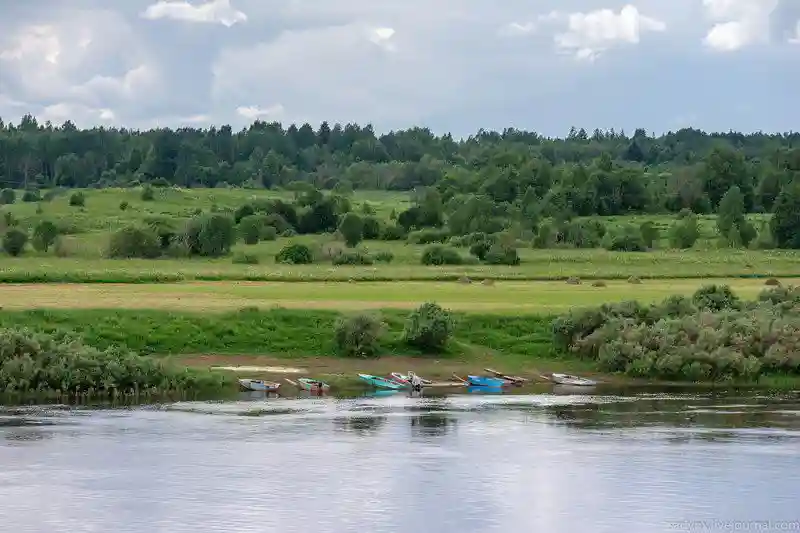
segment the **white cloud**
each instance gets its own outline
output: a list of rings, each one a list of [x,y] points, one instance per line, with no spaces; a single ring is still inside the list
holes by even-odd
[[[266,108],[262,108],[258,106],[241,106],[236,108],[236,113],[240,116],[251,121],[267,118],[274,119],[283,114],[284,108],[280,103]]]
[[[516,37],[526,35],[535,32],[536,28],[536,24],[532,22],[521,23],[517,22],[513,22],[502,27],[500,31],[501,35]]]
[[[392,39],[396,32],[393,28],[383,27],[378,27],[376,28],[371,28],[368,32],[368,39],[375,44],[388,51],[392,51],[397,50]]]
[[[553,21],[566,20],[567,26],[567,31],[557,34],[554,39],[557,47],[572,54],[578,59],[593,60],[609,48],[620,43],[629,44],[639,44],[643,32],[662,32],[666,30],[666,25],[663,21],[643,15],[632,5],[626,5],[617,13],[609,9],[602,9],[585,13],[578,12],[565,15],[555,12],[542,16],[539,20],[546,21]]]
[[[110,123],[116,119],[116,115],[112,110],[105,108],[95,108],[79,104],[67,102],[61,102],[56,104],[46,106],[42,108],[40,113],[37,114],[41,119],[60,124],[69,120],[79,125],[94,124],[101,122]]]
[[[721,52],[731,52],[768,39],[770,30],[770,16],[778,5],[778,0],[703,0],[703,4],[707,12],[708,17],[715,23],[708,32],[704,40],[706,46]]]
[[[230,27],[238,23],[247,21],[247,15],[231,6],[230,0],[210,0],[195,6],[184,0],[173,1],[169,0],[159,0],[154,4],[148,6],[141,16],[149,20],[168,19],[199,23],[215,23]]]

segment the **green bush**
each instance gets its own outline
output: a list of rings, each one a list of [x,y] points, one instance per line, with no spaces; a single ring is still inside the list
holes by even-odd
[[[434,229],[422,229],[424,230],[413,231],[409,233],[407,239],[410,244],[422,244],[443,243],[447,242],[450,233],[446,230]]]
[[[196,255],[208,257],[219,257],[228,254],[235,241],[236,233],[233,217],[220,213],[212,213],[191,218],[187,223],[182,236],[192,255]]]
[[[740,306],[740,300],[738,296],[734,294],[728,285],[719,285],[711,284],[699,288],[694,294],[692,298],[693,303],[700,309],[715,311],[721,311],[727,309],[738,309]]]
[[[374,261],[381,263],[387,263],[387,264],[392,262],[394,258],[394,254],[390,251],[379,251],[374,254]]]
[[[69,199],[69,205],[75,207],[84,207],[86,202],[85,195],[80,190],[76,192],[72,193]]]
[[[404,328],[403,337],[404,342],[425,352],[442,352],[445,348],[454,328],[454,322],[450,313],[434,303],[425,303],[409,315]]]
[[[381,234],[380,239],[384,241],[396,241],[405,240],[408,234],[402,226],[395,224],[384,226]]]
[[[43,220],[38,223],[34,229],[32,243],[35,250],[45,252],[54,244],[59,233],[57,226],[52,222],[47,220]]]
[[[340,354],[351,357],[358,357],[365,358],[378,356],[381,339],[385,332],[386,327],[378,314],[359,313],[353,315],[340,317],[334,327],[334,338],[335,344]]]
[[[28,203],[38,202],[42,199],[39,189],[27,189],[23,192],[22,201]]]
[[[382,227],[380,220],[375,217],[371,216],[367,216],[362,219],[363,221],[363,238],[366,240],[372,240],[379,239],[381,235]],[[369,204],[363,204],[366,206]]]
[[[261,217],[257,215],[249,215],[242,218],[239,223],[238,229],[244,243],[248,245],[255,245],[261,240],[262,232],[262,227],[261,225],[263,221]]]
[[[149,185],[145,185],[142,190],[141,195],[141,201],[152,201],[155,199],[153,187]]]
[[[498,265],[519,265],[521,261],[516,248],[502,245],[498,243],[492,246],[485,255],[485,261],[487,264]]]
[[[129,202],[125,201],[122,201],[121,203],[120,201],[119,208],[122,212],[123,211],[127,210],[129,206]]]
[[[362,218],[354,213],[350,212],[345,214],[342,218],[338,228],[339,233],[341,234],[347,246],[352,248],[358,245],[364,238],[363,233],[364,224]]]
[[[273,241],[277,239],[278,233],[277,229],[273,226],[263,226],[261,232],[261,239],[265,241]]]
[[[2,244],[3,249],[7,254],[15,257],[21,255],[28,240],[28,236],[26,232],[16,228],[11,228],[3,235]]]
[[[463,258],[456,249],[441,245],[433,245],[425,248],[421,258],[421,264],[438,266],[445,265],[459,265],[464,263]]]
[[[348,250],[332,258],[332,265],[372,265],[374,261],[372,257],[368,254],[360,251]]]
[[[113,258],[143,258],[152,259],[160,256],[162,252],[158,235],[149,227],[145,228],[136,226],[128,226],[114,232],[110,238],[107,253],[108,257]]]
[[[470,255],[475,257],[482,261],[486,259],[486,255],[492,247],[492,243],[488,240],[482,240],[471,244],[469,251]]]
[[[253,254],[241,253],[236,253],[232,259],[232,263],[237,264],[257,265],[260,261],[258,256]]]
[[[290,264],[313,264],[313,255],[311,250],[307,245],[299,243],[291,243],[282,248],[275,258],[277,263]]]
[[[6,205],[7,204],[13,204],[16,200],[16,194],[14,190],[9,188],[5,188],[0,191],[0,204]]]
[[[84,344],[80,340],[63,335],[50,335],[35,333],[25,329],[1,329],[0,334],[0,389],[7,393],[101,394],[163,392],[219,389],[230,381],[224,374],[173,367],[161,360],[142,357],[130,352],[114,348],[108,348],[102,351]]]

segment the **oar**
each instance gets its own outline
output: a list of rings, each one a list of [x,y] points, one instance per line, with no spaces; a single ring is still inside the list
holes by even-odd
[[[466,384],[470,383],[466,380],[457,375],[458,374],[453,373],[452,376],[461,382],[465,384]]]
[[[485,368],[484,370],[498,377],[511,381],[518,383],[521,383],[529,381],[528,379],[520,377],[512,376],[505,375],[493,369]]]
[[[294,386],[299,387],[298,383],[295,382],[287,378],[284,378],[285,381]]]

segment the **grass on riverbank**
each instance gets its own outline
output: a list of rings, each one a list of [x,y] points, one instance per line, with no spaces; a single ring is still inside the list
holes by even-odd
[[[0,263],[0,283],[40,283],[44,282],[81,283],[159,283],[189,280],[218,281],[235,281],[239,280],[300,282],[317,281],[400,281],[427,280],[450,281],[466,276],[473,279],[542,280],[559,280],[574,276],[584,279],[626,279],[633,276],[645,279],[758,278],[800,276],[800,253],[791,251],[754,251],[732,250],[694,251],[657,251],[641,253],[610,252],[602,250],[520,250],[523,263],[518,266],[465,265],[459,266],[429,267],[418,264],[422,248],[394,243],[369,243],[369,248],[374,251],[387,250],[399,256],[399,250],[418,255],[414,263],[365,266],[334,266],[329,263],[309,265],[275,265],[274,254],[261,253],[265,261],[258,265],[233,264],[231,258],[208,260],[196,259],[174,260],[120,260],[27,256],[15,258],[4,257]]]
[[[164,284],[0,284],[0,303],[6,310],[49,309],[135,309],[180,311],[227,312],[247,307],[270,308],[278,306],[295,309],[320,309],[340,311],[389,308],[411,310],[426,301],[435,301],[447,308],[464,312],[520,313],[540,313],[549,314],[566,311],[577,306],[592,306],[629,300],[634,297],[642,303],[658,302],[674,294],[690,295],[703,285],[711,283],[727,284],[745,299],[753,299],[765,287],[764,280],[748,279],[707,279],[703,280],[646,280],[634,286],[626,281],[608,281],[604,287],[596,287],[589,283],[572,285],[561,282],[537,282],[501,281],[493,284],[448,282],[387,282],[337,283],[311,282],[307,283],[219,282],[191,282]]]

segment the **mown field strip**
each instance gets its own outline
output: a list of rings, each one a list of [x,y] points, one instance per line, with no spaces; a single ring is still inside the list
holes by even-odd
[[[477,283],[465,284],[454,282],[319,282],[297,283],[267,282],[195,282],[152,284],[0,284],[0,304],[4,308],[18,310],[42,308],[61,309],[144,309],[224,311],[246,307],[351,310],[386,308],[412,308],[426,301],[434,301],[453,310],[466,311],[527,312],[559,312],[572,307],[635,299],[644,302],[659,301],[673,294],[691,295],[700,286],[712,283],[727,284],[743,298],[754,298],[764,287],[764,280],[730,279],[721,278],[698,280],[649,280],[637,285],[622,281],[608,282],[607,287],[594,287],[590,284],[570,285],[563,282],[499,282],[489,286]],[[800,279],[786,279],[785,284],[799,283]]]

